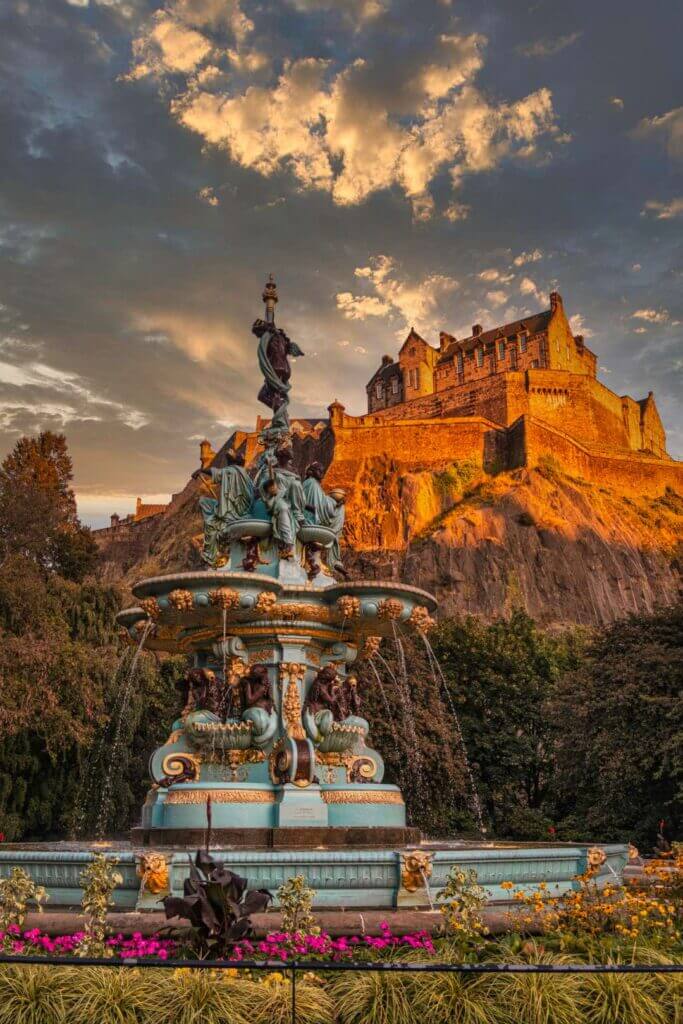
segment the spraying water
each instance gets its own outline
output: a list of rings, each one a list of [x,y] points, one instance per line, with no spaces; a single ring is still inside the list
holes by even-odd
[[[457,711],[443,672],[429,640],[425,633],[420,630],[420,636],[424,644],[435,684],[441,688],[449,708],[453,721],[456,739],[467,774],[471,793],[472,806],[480,833],[484,839],[487,832],[484,822],[480,799],[467,751]]]
[[[96,829],[97,836],[101,838],[104,834],[107,828],[111,811],[112,793],[114,772],[118,766],[122,744],[122,731],[126,713],[130,704],[137,666],[148,635],[154,625],[151,620],[147,620],[143,627],[138,645],[129,667],[121,692],[121,698],[112,745],[108,757],[108,769],[104,779]]]

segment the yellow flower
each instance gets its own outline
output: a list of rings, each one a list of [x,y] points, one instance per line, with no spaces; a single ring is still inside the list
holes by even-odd
[[[501,882],[500,887],[505,890],[509,890],[513,888],[514,887],[514,883],[510,881],[505,881]]]

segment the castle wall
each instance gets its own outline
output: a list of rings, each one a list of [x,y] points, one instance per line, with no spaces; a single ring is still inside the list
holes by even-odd
[[[645,494],[652,496],[663,494],[668,487],[683,495],[683,464],[672,460],[663,460],[654,456],[632,452],[617,452],[594,446],[588,448],[566,433],[532,417],[526,417],[511,428],[510,452],[530,468],[536,467],[543,457],[552,456],[564,472],[601,486],[613,487],[623,493],[638,496]]]
[[[380,459],[390,461],[400,468],[415,470],[467,460],[480,468],[502,467],[507,459],[507,435],[497,425],[481,417],[456,418],[436,420],[428,418],[392,421],[372,416],[353,417],[341,412],[333,411],[330,427],[334,435],[334,457],[325,479],[326,487],[336,486],[351,487],[363,460]]]

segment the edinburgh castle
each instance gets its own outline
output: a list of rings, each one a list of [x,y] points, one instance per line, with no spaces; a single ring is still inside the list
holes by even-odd
[[[676,600],[681,587],[680,549],[683,538],[683,464],[667,455],[665,433],[652,392],[642,399],[616,395],[596,378],[596,356],[571,329],[560,294],[552,292],[548,309],[487,330],[476,324],[466,339],[441,331],[438,349],[411,329],[396,358],[386,355],[366,386],[368,413],[352,417],[337,400],[329,406],[329,417],[292,420],[294,459],[301,473],[313,458],[325,466],[325,487],[341,487],[347,492],[345,535],[363,572],[406,578],[435,592],[447,610],[493,617],[517,601],[545,621],[596,623]],[[166,508],[140,505],[137,514],[97,532],[106,576],[113,579],[194,565],[190,539],[198,529],[196,483],[191,480]],[[200,447],[200,465],[221,467],[229,448],[242,452],[249,467],[259,454],[258,435],[268,421],[258,416],[254,431],[235,431],[215,453],[207,440]],[[188,539],[186,554],[179,556],[176,542],[180,519]]]

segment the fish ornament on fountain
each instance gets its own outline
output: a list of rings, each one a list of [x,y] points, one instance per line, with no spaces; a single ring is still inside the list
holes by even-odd
[[[231,451],[196,472],[204,529],[201,553],[205,569],[145,579],[132,588],[139,605],[119,613],[118,620],[134,638],[148,622],[146,648],[187,655],[192,664],[178,686],[181,706],[166,741],[149,760],[152,782],[135,837],[139,842],[188,848],[204,842],[208,826],[213,842],[249,848],[285,848],[295,835],[297,848],[405,845],[420,838],[416,830],[406,827],[405,806],[398,786],[384,783],[382,755],[370,745],[368,721],[362,716],[362,695],[352,667],[360,649],[365,657],[381,637],[394,637],[401,628],[421,632],[437,606],[431,594],[393,582],[347,580],[341,555],[345,495],[341,489],[325,486],[325,467],[317,460],[307,466],[302,480],[294,465],[289,414],[291,360],[304,354],[275,323],[277,288],[271,276],[264,287],[265,317],[254,322],[258,366],[263,378],[258,398],[272,410],[272,417],[259,436],[260,454],[249,468],[241,452]]]

